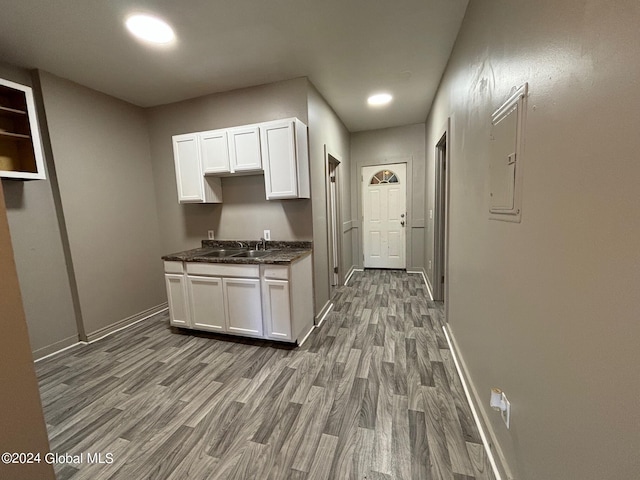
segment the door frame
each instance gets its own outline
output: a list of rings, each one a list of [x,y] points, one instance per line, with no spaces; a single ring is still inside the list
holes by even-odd
[[[340,157],[330,152],[325,143],[324,151],[325,188],[326,210],[327,253],[328,265],[328,275],[327,280],[328,284],[329,298],[331,298],[335,288],[344,284],[344,272],[342,266],[342,229],[341,194],[341,184],[340,165],[343,163]],[[333,218],[330,175],[333,166],[335,170],[335,190],[336,194],[335,201],[335,218]],[[333,286],[334,278],[333,261],[337,257],[337,284]],[[333,240],[335,233],[335,245]]]
[[[363,246],[364,238],[364,200],[362,186],[363,180],[362,167],[379,166],[383,167],[391,164],[406,163],[406,210],[407,208],[405,230],[406,228],[405,241],[405,269],[409,270],[413,268],[411,247],[412,243],[412,229],[416,222],[413,216],[412,204],[413,192],[412,188],[413,170],[413,157],[404,155],[379,159],[366,160],[357,162],[357,171],[356,180],[358,200],[357,204],[358,234],[358,238],[357,245],[359,250],[356,258],[354,261],[360,269],[364,269],[364,250]]]
[[[450,155],[451,145],[450,130],[450,118],[448,118],[443,127],[434,148],[435,167],[434,212],[434,243],[433,266],[433,299],[439,301],[443,301],[445,305],[445,321],[448,303],[449,265],[449,215],[450,193],[450,174],[451,166]],[[438,281],[444,275],[444,282]]]

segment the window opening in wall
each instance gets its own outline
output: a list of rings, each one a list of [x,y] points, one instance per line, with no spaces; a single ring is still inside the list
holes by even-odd
[[[372,178],[370,182],[370,185],[382,184],[399,183],[398,177],[393,171],[389,170],[383,170],[376,173]]]

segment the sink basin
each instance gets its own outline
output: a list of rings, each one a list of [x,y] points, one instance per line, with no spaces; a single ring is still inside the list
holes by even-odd
[[[245,258],[253,258],[262,257],[270,254],[271,252],[272,251],[264,250],[248,250],[237,253],[231,256],[238,258],[242,257]]]
[[[222,249],[218,249],[201,255],[199,256],[206,257],[228,257],[239,253],[243,251],[240,250]]]

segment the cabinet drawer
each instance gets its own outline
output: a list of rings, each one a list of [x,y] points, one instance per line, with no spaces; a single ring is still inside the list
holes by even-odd
[[[268,265],[264,265],[263,276],[266,278],[276,279],[283,280],[289,280],[289,266]]]
[[[259,265],[236,265],[224,264],[202,263],[193,262],[186,264],[187,273],[189,274],[211,276],[239,277],[252,278],[259,278]]]
[[[184,273],[183,262],[177,261],[165,261],[164,264],[164,269],[165,273],[173,273],[180,274]]]

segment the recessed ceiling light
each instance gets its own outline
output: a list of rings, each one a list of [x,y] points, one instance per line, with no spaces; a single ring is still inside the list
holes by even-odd
[[[171,42],[176,38],[172,28],[165,22],[159,18],[144,14],[136,14],[128,16],[125,23],[128,29],[133,35],[147,42],[158,44],[166,44]]]
[[[388,104],[392,99],[393,98],[390,94],[386,93],[379,93],[381,94],[376,94],[369,97],[367,101],[369,105],[374,106],[380,106]]]

